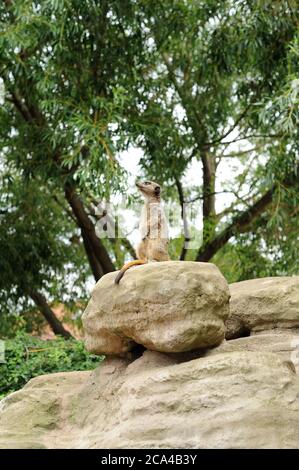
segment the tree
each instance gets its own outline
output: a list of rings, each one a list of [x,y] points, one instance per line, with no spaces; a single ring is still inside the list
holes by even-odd
[[[55,179],[64,191],[65,197],[80,228],[89,261],[96,279],[115,268],[106,248],[96,234],[94,225],[90,220],[85,200],[88,190],[92,186],[92,193],[100,197],[109,195],[112,189],[117,190],[120,186],[122,172],[114,156],[113,134],[108,127],[118,120],[125,105],[123,97],[128,79],[128,60],[123,50],[130,51],[133,57],[139,37],[126,38],[125,28],[131,17],[130,2],[89,1],[51,2],[12,1],[3,2],[0,11],[1,19],[6,29],[1,38],[1,74],[6,90],[5,106],[2,112],[1,120],[3,127],[1,138],[3,147],[9,143],[10,159],[31,177],[38,175],[44,180]],[[115,24],[114,18],[110,19],[111,7],[121,24]]]
[[[294,2],[191,2],[180,1],[176,2],[145,2],[142,9],[144,16],[144,28],[151,39],[151,54],[155,56],[156,66],[145,78],[145,82],[139,84],[138,100],[131,111],[136,120],[136,135],[145,152],[145,157],[142,162],[145,170],[168,183],[176,184],[181,205],[188,198],[184,196],[181,180],[193,159],[201,160],[202,174],[198,176],[199,182],[192,196],[202,200],[203,233],[203,243],[196,256],[197,261],[208,261],[231,240],[237,241],[239,234],[256,231],[256,221],[266,218],[269,225],[288,207],[294,210],[298,207],[298,155],[296,118],[298,121],[298,81],[294,78],[298,72],[298,32],[296,24],[298,17]],[[231,207],[217,214],[215,205],[217,192],[217,170],[229,159],[240,159],[245,169],[223,192],[231,192],[236,198]],[[141,111],[140,102],[144,103],[142,112],[143,122],[154,123],[141,128],[137,116]],[[232,146],[238,142],[248,144],[235,151]],[[183,248],[181,258],[185,258],[186,252]]]
[[[72,243],[71,236],[75,233],[74,224],[66,223],[65,218],[60,206],[50,199],[44,187],[37,181],[20,181],[20,178],[7,172],[1,180],[3,191],[0,201],[0,291],[1,313],[8,316],[18,308],[21,313],[31,308],[30,299],[34,303],[55,333],[67,338],[72,336],[56,316],[46,299],[45,292],[52,299],[59,298],[67,303],[71,300],[65,293],[65,288],[69,282],[68,275],[76,273],[76,279],[72,281],[73,286],[77,285],[82,291],[86,275],[79,269],[82,262],[82,254],[79,246]]]
[[[133,146],[143,149],[140,167],[144,175],[164,184],[166,198],[180,202],[182,218],[184,202],[200,200],[203,226],[202,245],[197,251],[187,250],[184,244],[199,227],[185,225],[185,238],[171,242],[171,250],[174,258],[217,262],[232,280],[261,275],[294,273],[298,267],[296,252],[298,232],[298,14],[295,1],[284,2],[215,0],[192,2],[185,0],[63,0],[59,1],[5,0],[0,6],[0,19],[3,32],[0,37],[0,73],[5,89],[4,101],[0,111],[0,153],[3,168],[13,175],[15,191],[30,200],[26,187],[42,189],[35,194],[42,202],[40,210],[37,202],[34,217],[39,221],[38,230],[29,232],[23,226],[19,233],[27,233],[32,246],[40,246],[37,264],[45,272],[57,263],[42,250],[50,244],[54,253],[65,249],[65,244],[54,236],[55,222],[63,240],[79,234],[80,243],[74,252],[66,250],[63,256],[70,256],[75,267],[84,250],[86,259],[81,265],[81,271],[92,272],[95,280],[118,267],[126,256],[135,256],[129,240],[116,238],[100,239],[95,224],[105,213],[95,213],[94,206],[127,190],[126,173],[120,164],[119,154]],[[221,171],[233,161],[238,162],[238,171],[231,181],[218,183]],[[48,297],[59,296],[60,292],[49,287],[49,280],[34,278],[34,284]],[[232,204],[218,211],[217,203],[222,194],[232,195]],[[190,185],[185,179],[191,167],[198,171],[196,184]],[[2,227],[15,226],[15,218],[9,221],[6,214],[1,221]],[[10,243],[17,252],[22,249],[16,236]],[[230,275],[230,259],[235,260],[236,272]],[[17,196],[15,207],[21,210],[22,200]],[[65,267],[63,262],[57,269],[62,277]],[[43,232],[48,234],[41,246],[39,239]],[[47,205],[54,209],[47,213]],[[4,282],[4,292],[9,284]]]

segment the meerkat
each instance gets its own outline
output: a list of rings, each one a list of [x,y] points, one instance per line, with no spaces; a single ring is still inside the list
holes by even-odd
[[[126,271],[132,266],[144,264],[150,262],[169,261],[168,247],[169,241],[167,220],[164,211],[161,200],[161,188],[157,183],[150,181],[146,181],[144,182],[136,182],[136,186],[143,196],[144,198],[144,205],[142,209],[139,227],[141,238],[141,240],[136,250],[138,259],[125,264],[117,275],[114,282],[118,284]]]

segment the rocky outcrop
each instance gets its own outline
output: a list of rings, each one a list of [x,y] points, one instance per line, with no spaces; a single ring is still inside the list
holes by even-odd
[[[214,346],[218,344],[223,340],[225,332],[225,322],[229,313],[229,290],[226,281],[216,266],[209,263],[185,262],[171,262],[151,263],[128,270],[118,286],[114,284],[115,273],[110,273],[101,278],[96,285],[92,293],[92,297],[83,315],[83,323],[86,335],[86,346],[89,351],[98,354],[122,355],[134,348],[137,343],[148,349],[163,352],[179,352]]]
[[[176,355],[168,356],[164,354],[149,351],[129,365],[125,359],[110,359],[93,372],[54,374],[33,379],[22,390],[11,395],[3,401],[0,416],[0,447],[89,448],[279,448],[299,448],[299,401],[298,396],[299,380],[289,363],[284,362],[275,353],[239,352],[224,353],[177,364]]]
[[[207,263],[177,262],[162,262],[135,268],[128,271],[118,287],[113,284],[115,273],[104,276],[97,284],[83,318],[88,349],[99,354],[104,353],[109,355],[98,368],[91,372],[64,373],[41,376],[32,380],[21,390],[10,395],[0,403],[0,448],[264,448],[299,448],[299,369],[299,336],[298,277],[258,279],[231,285],[231,315],[227,320],[229,296],[226,283],[216,267]],[[147,348],[139,358],[127,352],[139,344]],[[227,338],[247,336],[222,342],[227,321]]]
[[[227,323],[226,339],[232,339],[247,335],[251,332],[266,330],[277,328],[299,328],[299,276],[282,277],[254,279],[231,284],[229,285],[231,294],[230,305],[230,316]]]

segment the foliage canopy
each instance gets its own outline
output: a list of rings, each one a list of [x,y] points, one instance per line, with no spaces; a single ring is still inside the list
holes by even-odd
[[[4,91],[0,114],[0,176],[2,187],[0,198],[0,299],[3,315],[33,301],[47,319],[51,318],[54,331],[64,333],[47,308],[47,303],[57,300],[72,301],[75,306],[86,294],[86,279],[92,273],[95,279],[119,266],[125,257],[135,255],[130,241],[124,238],[98,239],[95,227],[99,215],[93,207],[128,190],[128,175],[121,163],[122,152],[136,148],[143,152],[139,165],[140,174],[163,183],[165,199],[183,204],[191,200],[199,200],[201,224],[191,228],[203,234],[203,244],[197,251],[184,249],[184,236],[170,243],[173,258],[216,262],[230,281],[262,276],[295,274],[298,270],[299,199],[298,172],[298,124],[299,68],[298,5],[296,1],[196,0],[58,0],[6,0],[0,4],[0,73]],[[220,211],[221,200],[228,193],[232,198]],[[230,180],[223,178],[229,172]]]

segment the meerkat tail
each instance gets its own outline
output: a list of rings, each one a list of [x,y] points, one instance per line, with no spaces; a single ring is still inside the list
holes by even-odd
[[[143,260],[138,259],[127,263],[123,266],[117,275],[114,281],[115,284],[119,284],[119,283],[122,278],[124,274],[129,268],[133,266],[138,265],[146,264],[148,262]]]

